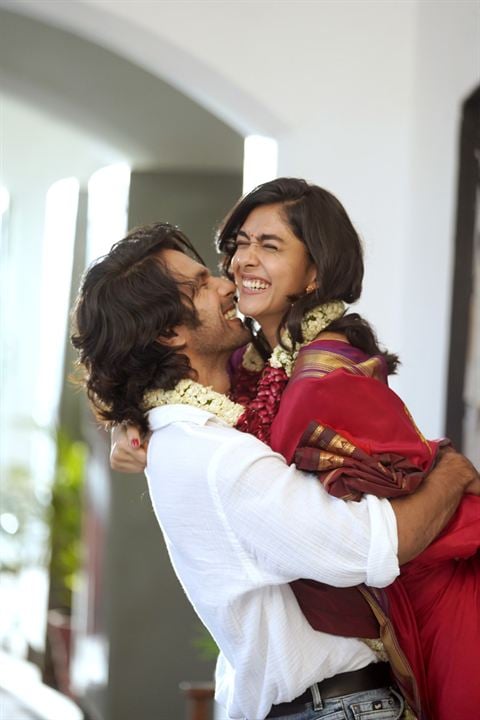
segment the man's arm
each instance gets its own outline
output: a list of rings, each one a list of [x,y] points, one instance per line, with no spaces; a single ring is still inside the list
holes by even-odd
[[[392,500],[391,504],[397,520],[398,544],[398,557],[400,566],[418,555],[431,543],[444,528],[456,510],[465,492],[480,495],[480,482],[478,473],[473,466],[465,457],[453,451],[444,453],[438,463],[414,494]]]
[[[465,492],[480,495],[480,482],[477,471],[466,458],[455,452],[444,455],[416,493],[393,501],[379,500],[368,494],[359,502],[343,501],[328,495],[318,481],[291,466],[283,469],[278,454],[276,463],[264,445],[263,452],[250,436],[250,450],[246,442],[240,444],[239,449],[230,448],[217,451],[225,453],[218,465],[218,496],[225,499],[223,511],[235,533],[259,562],[263,556],[266,568],[277,568],[279,576],[297,573],[296,577],[306,577],[337,586],[346,586],[363,582],[380,588],[388,584],[396,577],[392,571],[392,557],[396,562],[396,568],[422,552],[448,523]]]
[[[396,518],[398,538],[398,558],[400,566],[418,555],[431,543],[444,528],[454,513],[465,492],[480,495],[480,483],[479,476],[472,464],[461,454],[451,451],[445,452],[435,467],[414,494],[395,499],[390,501]],[[119,426],[113,429],[110,461],[113,469],[123,472],[143,472],[146,461],[146,446],[140,445],[140,437],[136,428]],[[137,446],[132,447],[132,439]]]

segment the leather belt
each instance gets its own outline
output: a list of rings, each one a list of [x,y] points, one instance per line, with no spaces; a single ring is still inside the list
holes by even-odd
[[[342,673],[317,683],[318,689],[322,700],[330,699],[354,693],[371,690],[388,686],[392,684],[389,664],[384,662],[371,664],[360,670]],[[301,695],[289,702],[272,706],[267,718],[273,718],[296,713],[311,707],[313,702],[312,692],[310,688]]]

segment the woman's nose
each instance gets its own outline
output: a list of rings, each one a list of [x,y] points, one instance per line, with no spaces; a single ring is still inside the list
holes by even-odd
[[[236,266],[240,268],[252,265],[256,265],[258,262],[258,250],[259,246],[255,243],[250,243],[247,245],[245,245],[240,248],[238,248],[232,260],[232,269],[235,270]]]

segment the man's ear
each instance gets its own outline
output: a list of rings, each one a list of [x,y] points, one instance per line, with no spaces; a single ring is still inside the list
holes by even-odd
[[[178,349],[183,348],[186,346],[188,339],[188,332],[185,326],[181,325],[176,327],[172,329],[172,334],[169,336],[159,336],[157,339],[158,342],[169,347],[173,349]]]

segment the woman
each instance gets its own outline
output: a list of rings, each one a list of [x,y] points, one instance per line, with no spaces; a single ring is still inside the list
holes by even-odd
[[[386,386],[387,373],[395,372],[398,358],[381,350],[369,325],[357,315],[343,315],[342,302],[351,303],[359,298],[364,270],[360,241],[342,205],[327,191],[296,179],[279,179],[262,185],[240,201],[226,220],[219,237],[219,249],[226,254],[225,271],[233,274],[238,290],[238,307],[242,313],[257,320],[273,352],[239,428],[256,434],[303,470],[317,470],[329,492],[348,499],[365,492],[390,497],[414,490],[435,461],[440,444],[423,439],[400,400]],[[409,701],[418,707],[419,692],[424,712],[439,720],[452,717],[452,707],[459,717],[474,717],[480,696],[475,678],[479,652],[480,566],[478,557],[480,505],[476,498],[466,499],[447,533],[404,569],[400,580],[381,594],[367,598],[376,613],[375,602],[388,611],[416,678],[417,688],[409,683],[389,646],[390,659]],[[358,606],[359,591],[322,589],[304,580],[292,586],[311,624],[318,629],[334,631],[324,607],[328,599],[337,623],[342,599],[344,608]],[[245,400],[261,361],[249,347],[237,361],[232,383],[234,397]],[[364,627],[356,627],[357,635],[371,637],[368,622],[373,619],[364,602]],[[336,625],[337,634],[352,634],[352,624]],[[395,643],[384,625],[381,633],[386,642]],[[344,447],[339,453],[339,433]],[[262,354],[260,338],[255,343]]]
[[[345,305],[359,298],[364,271],[360,241],[343,207],[330,193],[299,180],[279,179],[261,186],[245,196],[227,217],[219,237],[219,248],[225,255],[225,268],[237,283],[240,312],[260,323],[263,333],[256,336],[253,345],[232,359],[234,400],[248,406],[237,427],[255,434],[304,470],[317,470],[327,489],[340,497],[359,497],[362,492],[391,496],[414,490],[435,461],[440,444],[426,441],[419,433],[399,399],[386,386],[387,373],[396,371],[397,357],[380,350],[370,326],[357,315],[344,315]],[[478,540],[472,530],[480,515],[480,507],[475,497],[465,500],[449,531],[403,571],[401,579],[383,593],[362,588],[336,590],[306,581],[291,584],[301,608],[314,628],[335,634],[371,638],[381,636],[404,693],[419,715],[437,719],[474,717],[479,701],[475,672],[478,655],[478,596]],[[406,656],[398,652],[397,636]],[[461,599],[465,606],[457,612]]]

